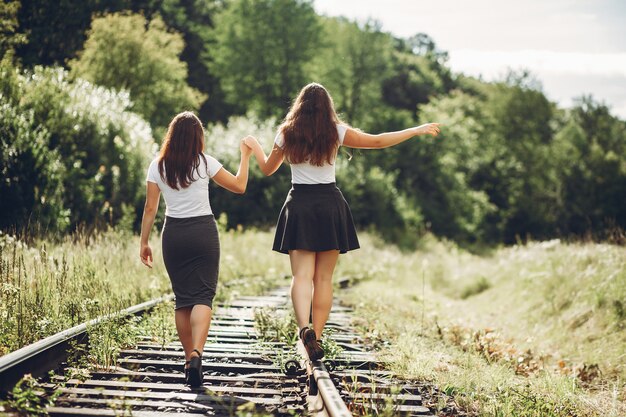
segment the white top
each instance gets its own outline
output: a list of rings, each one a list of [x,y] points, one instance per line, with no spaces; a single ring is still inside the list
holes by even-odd
[[[207,161],[207,166],[201,158],[197,172],[194,173],[195,180],[186,188],[172,189],[161,177],[158,168],[159,163],[158,158],[152,161],[149,167],[146,180],[150,182],[156,183],[163,195],[166,203],[166,211],[164,215],[177,218],[186,218],[213,214],[209,200],[209,189],[208,191],[209,178],[215,176],[222,167],[221,163],[211,156],[204,154]]]
[[[325,184],[335,182],[335,163],[334,159],[332,164],[326,163],[322,166],[316,166],[306,162],[295,164],[290,164],[292,175],[292,183],[297,184]],[[343,125],[337,124],[337,128],[339,139],[339,145],[340,147],[343,143],[347,127]],[[274,143],[282,149],[284,146],[284,136],[279,132],[276,137]]]

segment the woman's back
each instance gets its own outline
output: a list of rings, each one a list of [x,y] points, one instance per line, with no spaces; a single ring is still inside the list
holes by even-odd
[[[335,182],[335,164],[334,158],[331,164],[327,162],[320,166],[312,164],[307,161],[299,163],[290,163],[293,184],[326,184]],[[341,147],[347,128],[345,125],[337,124],[337,129],[339,144]],[[280,131],[274,141],[276,145],[282,149],[285,143],[284,136]]]
[[[159,157],[152,161],[148,170],[147,181],[152,182],[157,184],[163,195],[166,203],[166,216],[177,218],[185,218],[212,214],[209,196],[208,186],[210,178],[216,175],[218,171],[222,168],[222,164],[209,155],[203,154],[204,158],[198,157],[199,160],[198,169],[193,171],[193,179],[188,186],[184,188],[179,185],[178,189],[173,188],[167,184],[165,166],[163,168],[163,177],[159,171]]]

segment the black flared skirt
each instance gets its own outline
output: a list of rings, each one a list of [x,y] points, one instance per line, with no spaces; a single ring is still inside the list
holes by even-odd
[[[279,216],[272,250],[287,254],[291,250],[305,250],[317,252],[332,250],[338,250],[343,253],[360,247],[350,208],[341,192],[333,182],[328,184],[294,184],[288,194]]]
[[[215,295],[219,272],[220,250],[219,236],[216,223],[213,214],[188,218],[180,218],[166,217],[162,233],[162,248],[164,263],[170,279],[175,298],[176,309],[202,304],[211,307]]]

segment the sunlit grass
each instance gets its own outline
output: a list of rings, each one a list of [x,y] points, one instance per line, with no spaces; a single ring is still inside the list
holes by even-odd
[[[626,394],[624,361],[626,357],[626,331],[619,304],[626,299],[626,248],[599,244],[565,244],[555,241],[500,249],[487,256],[475,256],[445,242],[426,242],[424,250],[411,254],[403,253],[391,247],[383,247],[376,241],[364,241],[361,250],[347,256],[345,260],[356,273],[367,273],[374,268],[382,268],[385,273],[375,274],[348,292],[344,299],[355,306],[363,331],[373,339],[384,342],[383,354],[395,370],[403,375],[435,381],[446,393],[453,394],[465,408],[483,415],[514,416],[538,416],[542,415],[615,416],[624,415]]]
[[[473,255],[451,244],[427,238],[418,252],[406,253],[386,244],[370,233],[360,235],[362,249],[341,256],[334,279],[351,278],[359,283],[339,296],[356,308],[357,323],[365,334],[382,348],[382,355],[399,374],[433,381],[446,393],[454,396],[465,409],[484,415],[513,416],[620,416],[625,412],[626,387],[625,383],[626,334],[623,302],[626,298],[626,248],[601,244],[566,244],[555,241],[496,249],[486,256]],[[150,271],[139,262],[137,236],[112,231],[89,238],[74,236],[54,245],[41,240],[28,246],[5,234],[0,238],[1,269],[0,348],[6,352],[83,321],[170,292],[170,285],[161,260],[158,232],[152,240],[156,264]],[[271,251],[272,234],[261,230],[221,231],[222,256],[217,301],[226,301],[239,295],[258,294],[276,286],[289,284],[289,257]],[[150,320],[133,324],[137,336],[149,336],[162,345],[175,338],[170,304],[159,307]],[[107,366],[109,356],[91,358],[100,366]],[[112,340],[117,347],[125,341]],[[105,332],[108,338],[116,332]]]
[[[2,302],[0,306],[0,353],[3,354],[104,313],[117,310],[155,297],[168,291],[169,283],[162,266],[158,261],[153,270],[147,271],[139,261],[137,239],[129,234],[113,231],[90,237],[79,235],[68,237],[60,243],[52,244],[45,241],[37,241],[30,245],[6,235],[0,235],[0,283]]]
[[[39,239],[28,245],[12,236],[0,234],[0,356],[47,336],[94,318],[155,298],[172,291],[162,260],[158,233],[154,233],[152,244],[155,261],[153,269],[146,268],[139,260],[139,237],[124,232],[111,231],[88,237],[81,235],[69,236],[58,244]],[[266,232],[221,230],[222,257],[216,302],[225,301],[238,295],[257,294],[275,286],[288,283],[284,278],[290,274],[286,256],[271,252],[271,235]]]

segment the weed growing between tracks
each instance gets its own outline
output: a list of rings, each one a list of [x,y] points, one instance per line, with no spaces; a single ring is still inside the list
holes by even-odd
[[[0,408],[0,412],[5,405],[7,409],[18,412],[20,415],[31,416],[43,416],[48,415],[46,407],[53,404],[56,399],[60,395],[60,391],[56,390],[43,395],[44,389],[37,380],[28,374],[18,382],[8,395],[8,398]]]
[[[254,322],[255,328],[259,334],[259,338],[265,342],[280,342],[290,346],[296,345],[297,339],[297,324],[292,309],[279,309],[272,307],[264,307],[254,309]]]
[[[274,355],[271,358],[275,365],[280,367],[284,370],[286,362],[293,360],[299,361],[299,355],[296,349],[296,344],[298,341],[298,328],[293,311],[289,306],[287,309],[278,309],[274,307],[264,307],[262,308],[256,308],[254,312],[255,328],[259,334],[259,347],[274,351]],[[322,347],[325,353],[324,360],[333,361],[342,354],[343,350],[332,338],[332,329],[325,329],[323,333],[322,342]],[[275,343],[282,343],[288,350],[276,349]]]
[[[364,388],[359,381],[357,376],[353,375],[350,379],[346,378],[341,383],[341,389],[352,394],[352,400],[349,405],[349,409],[352,414],[356,416],[369,417],[393,417],[398,415],[397,407],[403,405],[403,401],[400,401],[391,397],[385,397],[385,401],[381,404],[377,398],[377,394],[384,394],[388,392],[380,389],[377,385],[377,378],[372,378],[371,385]],[[388,394],[397,395],[402,391],[399,386],[392,386]]]
[[[105,316],[101,322],[88,328],[89,340],[88,355],[82,365],[92,369],[99,369],[103,370],[112,369],[117,366],[117,359],[121,350],[135,346],[140,340],[147,340],[163,346],[178,339],[173,318],[174,302],[168,301],[155,306],[150,313],[143,316],[122,316],[115,312]]]
[[[279,367],[286,372],[286,366],[288,362],[293,361],[299,362],[299,355],[296,349],[297,335],[297,326],[294,315],[292,310],[286,309],[278,309],[274,307],[263,307],[254,309],[254,326],[259,335],[259,341],[257,344],[260,350],[265,350],[273,352],[269,358],[275,366]],[[282,346],[276,346],[276,343],[282,344]]]

